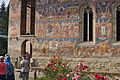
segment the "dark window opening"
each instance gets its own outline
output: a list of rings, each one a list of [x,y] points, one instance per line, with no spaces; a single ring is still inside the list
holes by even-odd
[[[26,2],[27,4],[26,0],[22,0],[21,15],[21,35],[25,35],[26,33],[26,17],[27,9],[26,11],[27,7],[27,6]]]
[[[89,14],[89,20],[90,18],[89,23],[89,41],[93,41],[93,13],[91,11]]]
[[[117,20],[116,19],[117,24],[116,29],[116,41],[120,41],[120,10],[117,10],[116,18]]]
[[[84,13],[84,28],[83,41],[85,42],[89,41],[93,41],[93,13],[91,8],[90,7],[86,7],[88,8],[85,8]]]
[[[84,15],[84,40],[86,43],[87,39],[87,12],[85,12]]]
[[[30,23],[31,27],[30,29],[31,35],[33,35],[35,34],[35,4],[36,0],[32,0],[32,1],[31,14],[31,25]]]

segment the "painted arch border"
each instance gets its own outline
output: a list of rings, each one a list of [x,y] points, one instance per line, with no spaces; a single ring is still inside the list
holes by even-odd
[[[96,43],[96,12],[95,8],[93,4],[89,2],[86,3],[82,6],[81,6],[79,14],[81,19],[80,24],[80,39],[81,37],[80,46],[81,44],[81,43],[86,43],[84,44],[85,46],[88,45],[86,46],[93,45],[93,47]],[[93,15],[93,41],[91,42],[86,42],[88,43],[84,42],[83,41],[83,34],[84,30],[83,32],[84,24],[84,15],[83,17],[84,13],[84,9],[88,7],[90,7],[92,9]]]

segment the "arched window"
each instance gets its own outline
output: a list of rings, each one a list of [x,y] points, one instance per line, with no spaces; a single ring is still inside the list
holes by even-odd
[[[84,28],[83,37],[83,41],[86,42],[93,41],[93,15],[92,8],[88,7],[87,6],[84,10],[84,23],[83,30]]]
[[[118,7],[117,5],[116,17],[116,41],[120,41],[120,4]]]
[[[20,27],[21,33],[19,34],[24,35],[34,35],[35,31],[35,0],[22,0],[21,14],[21,29]]]
[[[32,56],[32,45],[30,41],[26,40],[22,43],[21,48],[21,56],[28,56],[30,59]]]

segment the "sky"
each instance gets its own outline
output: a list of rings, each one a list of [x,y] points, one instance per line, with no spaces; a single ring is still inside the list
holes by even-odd
[[[0,5],[1,5],[3,1],[5,2],[6,6],[7,6],[10,0],[4,0],[0,0]]]

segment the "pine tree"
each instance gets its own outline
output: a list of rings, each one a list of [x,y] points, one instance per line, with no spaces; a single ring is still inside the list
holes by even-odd
[[[3,16],[5,12],[6,12],[5,3],[4,1],[3,1],[0,9],[0,12]]]
[[[1,6],[0,9],[0,33],[1,31],[0,35],[3,34],[7,35],[8,29],[8,21],[9,17],[8,19],[9,14],[8,16],[9,12],[9,5],[6,9],[5,4],[5,2],[3,1]],[[5,55],[7,52],[7,40],[8,42],[7,38],[4,38],[0,37],[0,55]]]
[[[6,14],[8,14],[7,10],[5,6],[5,2],[3,0],[0,10],[0,32],[3,32],[1,33],[6,34],[7,33],[8,23],[8,15]]]

